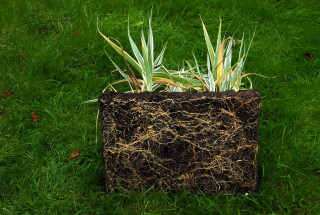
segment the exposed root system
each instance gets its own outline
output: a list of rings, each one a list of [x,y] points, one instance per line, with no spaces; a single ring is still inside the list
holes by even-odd
[[[256,187],[258,179],[257,170],[258,138],[258,121],[260,105],[260,93],[255,90],[242,90],[238,92],[230,91],[219,93],[157,93],[159,92],[133,94],[115,93],[105,93],[99,98],[103,137],[103,152],[105,168],[105,181],[107,193],[122,190],[126,191],[146,189],[153,186],[157,189],[168,191],[177,191],[188,190],[198,193],[202,192],[212,194],[222,192],[227,194],[252,192]]]

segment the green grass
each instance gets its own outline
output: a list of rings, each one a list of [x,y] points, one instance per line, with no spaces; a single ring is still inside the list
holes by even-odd
[[[0,99],[0,214],[283,214],[320,214],[320,68],[320,27],[320,8],[317,0],[249,0],[235,1],[229,0],[201,1],[166,0],[138,1],[99,1],[57,0],[27,1],[0,1],[0,75],[0,93],[9,90],[16,93],[12,96]],[[153,28],[156,47],[162,47],[168,40],[168,46],[164,61],[173,69],[181,68],[183,60],[193,60],[192,52],[205,63],[206,49],[199,13],[205,22],[211,37],[215,40],[220,15],[223,21],[222,33],[240,39],[243,31],[252,33],[256,27],[256,35],[246,62],[245,72],[253,72],[276,78],[268,79],[252,76],[254,87],[261,91],[262,97],[259,138],[259,173],[260,181],[258,191],[250,195],[222,196],[195,195],[191,193],[160,193],[152,190],[141,194],[136,193],[107,195],[103,191],[101,180],[103,174],[100,138],[99,143],[95,144],[95,130],[96,104],[79,105],[84,101],[98,97],[106,85],[119,79],[119,74],[109,74],[114,68],[106,56],[105,51],[120,65],[124,65],[123,61],[96,31],[96,19],[98,15],[101,31],[106,35],[115,37],[129,50],[127,34],[127,16],[130,15],[130,30],[134,40],[139,40],[141,27],[147,28],[150,10],[153,8]],[[80,157],[68,163],[63,162],[77,148],[80,152]],[[30,114],[35,111],[40,118],[35,124]],[[305,57],[305,53],[312,53],[314,61]],[[81,34],[72,33],[73,29]]]

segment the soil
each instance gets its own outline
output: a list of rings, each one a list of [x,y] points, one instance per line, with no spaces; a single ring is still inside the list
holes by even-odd
[[[220,192],[227,194],[253,192],[256,188],[258,179],[257,168],[258,142],[258,122],[260,106],[260,93],[256,90],[242,90],[238,92],[230,91],[219,93],[195,93],[191,92],[175,93],[148,92],[142,93],[103,93],[99,99],[103,141],[103,153],[105,169],[105,183],[107,192],[140,190],[152,188],[168,191],[179,191],[188,190],[197,193],[202,193],[214,194]]]

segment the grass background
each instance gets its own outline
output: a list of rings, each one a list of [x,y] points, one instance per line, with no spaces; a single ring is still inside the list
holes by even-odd
[[[320,8],[318,0],[245,0],[240,1],[224,0],[205,1],[201,0],[188,1],[182,0],[122,0],[112,1],[46,0],[32,1],[16,0],[12,1],[0,1],[0,92],[9,91],[16,92],[13,96],[0,98],[0,214],[320,214],[320,63]],[[105,195],[101,181],[103,173],[100,137],[97,145],[95,141],[95,130],[96,104],[79,105],[81,102],[98,97],[104,87],[120,77],[110,73],[114,68],[106,56],[105,51],[120,65],[124,65],[122,59],[112,50],[98,33],[96,27],[96,20],[98,15],[100,29],[105,35],[116,37],[128,50],[127,19],[129,14],[132,37],[138,41],[141,28],[147,29],[147,18],[153,8],[153,27],[157,54],[167,40],[168,46],[164,61],[169,68],[180,69],[184,60],[192,60],[192,52],[200,59],[206,60],[206,49],[199,14],[204,21],[213,41],[216,37],[220,16],[223,21],[223,33],[241,40],[243,30],[248,37],[256,28],[256,34],[246,64],[245,72],[254,72],[277,78],[267,79],[252,76],[254,87],[260,90],[262,95],[259,141],[259,191],[249,195],[226,196],[222,195],[210,196],[187,193],[174,194],[151,191],[141,193]],[[80,157],[68,163],[64,162],[76,148],[80,151]],[[41,118],[35,124],[31,118],[32,111]],[[307,58],[304,53],[311,53],[314,60]]]

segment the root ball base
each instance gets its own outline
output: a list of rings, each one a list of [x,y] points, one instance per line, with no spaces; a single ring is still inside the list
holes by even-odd
[[[219,93],[169,93],[149,92],[136,94],[114,93],[103,93],[99,99],[103,139],[103,153],[105,169],[105,186],[108,193],[115,192],[120,190],[127,191],[147,189],[151,187],[166,191],[179,191],[188,190],[197,193],[202,193],[214,194],[220,192],[227,194],[252,192],[256,187],[258,178],[257,171],[258,137],[258,121],[260,106],[260,93],[255,90],[242,90],[238,92],[230,91]]]

